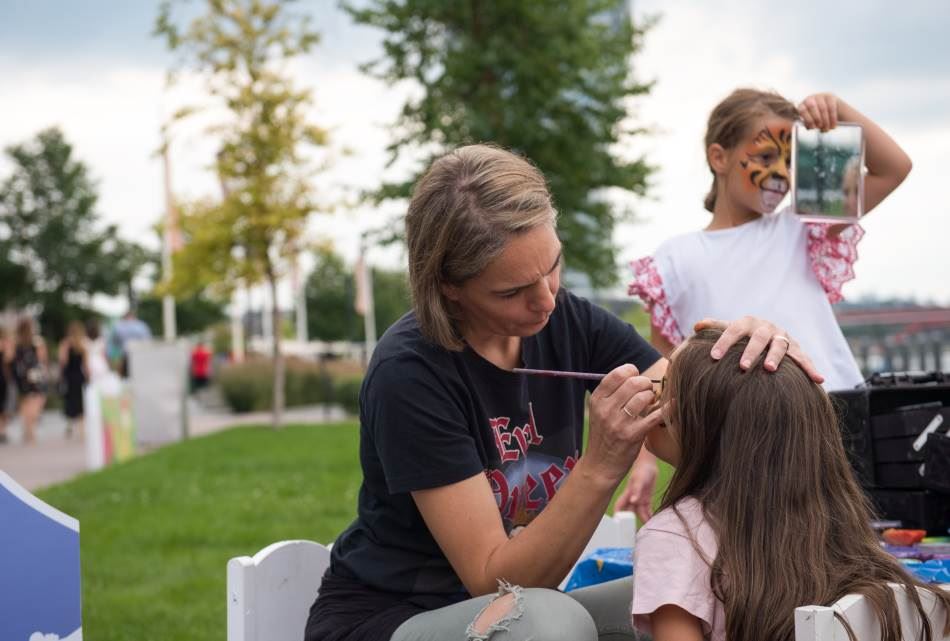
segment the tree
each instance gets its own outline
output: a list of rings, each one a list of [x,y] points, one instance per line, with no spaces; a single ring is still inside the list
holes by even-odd
[[[162,3],[154,31],[165,39],[169,48],[182,54],[182,65],[195,69],[205,81],[213,105],[228,116],[213,131],[221,136],[221,147],[215,165],[227,192],[223,202],[199,202],[183,208],[180,222],[186,245],[174,255],[173,274],[164,287],[178,296],[189,296],[209,286],[218,294],[231,292],[239,283],[266,283],[275,301],[279,278],[295,255],[308,218],[316,208],[307,182],[308,164],[302,157],[303,144],[319,146],[326,144],[326,131],[306,123],[305,111],[310,101],[310,90],[297,90],[284,70],[288,61],[309,51],[318,38],[306,18],[287,12],[285,2],[258,0],[206,0],[204,13],[193,18],[183,31],[172,22],[170,2]],[[275,330],[273,347],[274,377],[273,426],[279,426],[284,405],[284,368],[280,332]],[[273,327],[280,328],[280,308],[273,306]],[[189,118],[195,108],[184,108],[176,118]]]
[[[307,281],[305,289],[309,335],[327,341],[339,340],[360,341],[365,339],[363,319],[354,310],[355,285],[353,272],[346,266],[341,257],[328,248],[321,248],[316,251],[317,262]],[[411,303],[405,271],[374,269],[372,278],[376,327],[380,334],[410,309]]]
[[[120,238],[114,225],[102,226],[95,208],[98,197],[95,186],[84,163],[74,157],[72,148],[59,129],[51,128],[39,133],[33,141],[8,147],[6,153],[13,166],[12,174],[0,185],[0,281],[0,296],[4,304],[38,307],[43,332],[54,338],[62,337],[68,320],[85,318],[92,314],[88,307],[94,294],[118,295],[129,284],[145,260],[145,250],[133,243]]]
[[[341,257],[329,248],[318,248],[314,253],[316,263],[306,282],[305,289],[305,296],[307,308],[308,336],[325,341],[348,340],[359,340],[359,333],[357,329],[361,324],[353,308],[353,275],[346,267]]]
[[[546,175],[559,213],[559,234],[563,242],[568,266],[588,274],[596,287],[616,281],[616,248],[611,237],[617,222],[632,217],[632,209],[611,202],[618,196],[644,195],[651,169],[642,158],[623,158],[617,148],[644,131],[626,123],[629,98],[647,93],[651,86],[634,81],[629,64],[650,24],[632,25],[622,0],[549,0],[541,3],[518,0],[472,0],[468,2],[434,2],[430,0],[372,0],[345,7],[357,22],[385,30],[384,56],[363,66],[368,73],[392,83],[413,79],[423,90],[405,103],[396,127],[399,134],[389,147],[393,162],[403,153],[428,155],[429,160],[454,146],[478,142],[493,142],[529,157]],[[418,175],[405,182],[384,184],[373,194],[377,200],[407,197]]]
[[[11,261],[7,257],[10,253],[10,243],[0,242],[0,309],[15,305],[19,301],[26,300],[30,291],[27,272],[24,267]]]
[[[175,310],[176,326],[178,333],[185,335],[202,332],[214,325],[227,319],[224,307],[221,303],[210,298],[204,294],[200,293],[176,302]],[[163,330],[162,323],[162,299],[155,296],[146,296],[138,303],[138,317],[148,325],[154,335],[161,335]]]
[[[406,271],[374,269],[372,274],[376,328],[379,335],[411,309],[411,298]],[[363,337],[362,328],[359,336]]]

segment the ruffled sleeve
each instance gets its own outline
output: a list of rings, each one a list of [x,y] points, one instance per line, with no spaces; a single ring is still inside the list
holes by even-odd
[[[865,233],[862,227],[856,223],[847,227],[834,237],[829,237],[828,233],[833,225],[824,223],[807,223],[807,248],[810,265],[831,303],[836,303],[843,299],[841,291],[843,284],[855,278],[853,266],[858,256],[857,245]]]
[[[670,308],[662,279],[658,271],[653,257],[648,256],[631,262],[634,277],[628,288],[628,295],[640,297],[650,314],[653,327],[659,330],[660,334],[673,345],[677,345],[683,341],[683,336]]]

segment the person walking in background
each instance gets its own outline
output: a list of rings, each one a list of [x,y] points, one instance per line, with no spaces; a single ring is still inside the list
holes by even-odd
[[[35,428],[46,401],[48,356],[45,343],[34,334],[33,321],[25,316],[17,324],[15,345],[7,349],[5,360],[10,370],[18,392],[19,410],[23,428],[23,442],[28,443],[35,442]]]
[[[84,388],[90,378],[89,368],[87,338],[84,326],[80,321],[73,321],[68,325],[67,336],[60,343],[58,351],[58,359],[60,371],[60,382],[64,405],[63,409],[67,420],[66,435],[71,437],[75,429],[82,437],[84,429],[84,411],[83,394]]]
[[[153,338],[150,329],[143,321],[137,318],[134,308],[130,308],[124,317],[115,323],[109,338],[109,353],[116,364],[116,368],[122,378],[128,378],[130,373],[130,366],[127,345],[130,340],[147,340]]]
[[[88,382],[94,383],[101,380],[110,370],[106,353],[106,346],[101,334],[100,321],[95,318],[89,318],[86,323],[85,328],[87,339],[87,361],[89,380]]]
[[[6,432],[8,395],[10,382],[10,378],[8,369],[6,356],[8,349],[8,344],[9,340],[6,328],[0,325],[0,445],[5,444],[8,440]]]
[[[212,354],[207,345],[205,339],[200,339],[194,347],[191,354],[191,375],[192,391],[196,392],[204,388],[208,385],[211,374],[211,364]]]

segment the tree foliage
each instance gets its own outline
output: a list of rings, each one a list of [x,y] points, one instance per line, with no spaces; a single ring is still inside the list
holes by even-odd
[[[354,311],[355,285],[354,274],[345,264],[341,257],[328,248],[320,248],[315,252],[316,264],[307,281],[305,292],[307,305],[308,333],[313,338],[328,341],[342,340],[361,341],[365,339],[363,318]],[[376,328],[379,335],[410,309],[411,301],[405,271],[373,269],[372,279]]]
[[[192,296],[176,301],[175,309],[176,327],[178,333],[184,335],[200,333],[227,319],[224,307],[221,303],[203,294],[197,294]],[[162,302],[161,298],[154,296],[146,296],[138,303],[138,317],[148,325],[154,335],[161,336],[163,329]]]
[[[193,18],[182,30],[171,17],[171,3],[162,3],[154,32],[164,38],[169,48],[181,54],[181,67],[197,71],[204,80],[213,105],[227,116],[211,131],[222,140],[215,167],[227,192],[222,202],[199,202],[183,208],[180,221],[186,245],[174,255],[172,276],[163,286],[178,296],[190,296],[207,287],[224,294],[241,284],[267,283],[274,301],[281,273],[296,255],[308,217],[317,208],[308,183],[309,166],[302,152],[305,145],[325,145],[326,132],[305,120],[311,91],[294,87],[285,67],[292,59],[308,52],[318,39],[307,18],[287,11],[287,2],[258,0],[206,0],[203,13]],[[275,381],[274,424],[278,425],[283,405],[283,361],[280,349],[280,332],[274,334]],[[197,107],[188,105],[176,114],[181,119],[192,117]],[[278,306],[274,306],[274,327],[280,327]]]
[[[0,187],[0,304],[38,308],[43,331],[54,338],[62,335],[69,320],[92,315],[88,307],[94,294],[117,295],[124,291],[131,295],[131,280],[147,260],[147,251],[134,243],[120,238],[114,225],[102,225],[96,210],[97,190],[85,164],[74,156],[73,149],[59,129],[51,128],[41,132],[30,142],[8,147],[5,152],[14,167]]]
[[[206,0],[206,13],[194,18],[183,31],[171,20],[171,3],[163,3],[156,24],[156,33],[164,37],[170,49],[182,53],[181,67],[196,70],[204,79],[213,104],[228,115],[210,131],[222,140],[215,167],[228,193],[223,202],[205,201],[186,205],[182,214],[182,227],[186,240],[185,248],[176,254],[172,290],[186,295],[208,286],[227,292],[241,281],[255,283],[277,277],[288,259],[294,255],[308,217],[316,208],[308,183],[308,164],[300,151],[306,144],[325,145],[327,132],[306,122],[305,113],[310,101],[310,90],[295,88],[284,67],[288,61],[309,51],[318,39],[307,18],[286,12],[286,2],[255,0]],[[201,106],[189,105],[176,113],[178,119],[190,118]]]
[[[616,196],[644,194],[651,169],[642,157],[630,157],[632,139],[644,131],[628,124],[629,98],[647,93],[651,85],[636,82],[629,66],[649,24],[634,26],[621,0],[549,0],[533,2],[518,0],[472,0],[468,2],[443,2],[431,0],[372,0],[345,6],[357,22],[384,30],[384,56],[363,66],[371,74],[392,83],[411,79],[423,90],[406,101],[397,124],[397,136],[389,148],[394,161],[403,151],[433,157],[456,145],[490,141],[529,157],[546,174],[560,215],[559,230],[569,266],[588,274],[595,285],[607,285],[616,279],[616,249],[611,239],[616,223],[633,215],[629,207],[618,204]],[[418,175],[405,182],[383,184],[374,195],[379,199],[407,197]]]

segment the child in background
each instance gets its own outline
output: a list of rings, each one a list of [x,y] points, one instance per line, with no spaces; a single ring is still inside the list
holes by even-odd
[[[894,641],[901,639],[899,615],[887,582],[903,583],[925,625],[925,640],[950,634],[950,594],[916,580],[881,548],[870,525],[871,510],[849,467],[830,399],[795,363],[785,358],[773,374],[758,367],[742,372],[738,361],[749,339],[738,342],[717,362],[708,356],[721,331],[704,330],[675,349],[661,396],[666,426],[648,434],[647,447],[676,469],[659,511],[636,535],[632,612],[634,627],[651,632],[655,641],[748,640],[793,641],[795,608],[806,605],[829,605],[846,594],[865,594],[882,624],[882,639]],[[925,609],[915,588],[933,593],[932,617],[936,630],[926,624]]]
[[[776,93],[739,88],[717,105],[710,116],[705,140],[706,158],[714,179],[704,204],[713,217],[705,229],[681,235],[664,242],[653,255],[633,261],[634,278],[628,292],[641,298],[651,315],[651,342],[665,357],[702,318],[735,318],[747,315],[770,318],[789,332],[789,338],[811,357],[828,390],[851,389],[863,383],[863,377],[835,317],[831,304],[842,299],[841,286],[853,278],[858,242],[865,233],[859,225],[804,223],[788,208],[775,211],[789,189],[791,129],[800,118],[808,129],[833,130],[839,121],[856,122],[864,129],[867,170],[864,198],[864,213],[871,211],[903,181],[911,169],[911,159],[880,127],[835,95],[824,93],[809,96],[798,107]],[[618,500],[618,509],[635,510],[642,519],[648,518],[656,474],[655,460],[645,451],[634,466],[629,484]]]

